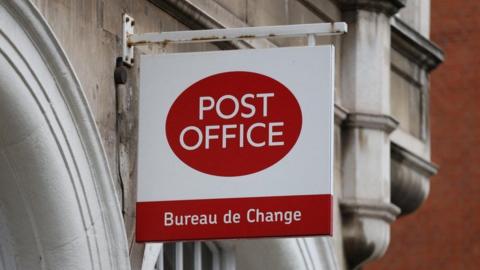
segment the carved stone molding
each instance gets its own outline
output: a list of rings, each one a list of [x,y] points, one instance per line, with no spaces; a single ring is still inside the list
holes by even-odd
[[[399,11],[399,9],[403,8],[406,4],[406,0],[338,0],[339,7],[343,11],[364,10],[381,13],[385,13],[386,15],[391,16]]]
[[[385,252],[388,246],[390,239],[390,225],[400,213],[400,209],[395,205],[381,201],[361,199],[341,199],[340,204],[342,217],[343,237],[344,248],[348,265],[350,269],[360,269],[362,265],[371,260],[381,257]]]
[[[423,202],[428,196],[430,184],[429,177],[430,177],[438,172],[438,166],[414,154],[402,147],[392,142],[391,147],[391,153],[392,157],[391,162],[391,201],[396,205],[402,209],[402,215],[408,214],[418,209]]]
[[[366,217],[371,218],[380,219],[388,223],[393,222],[400,213],[401,209],[392,204],[379,201],[370,200],[362,199],[342,199],[340,202],[341,212],[342,210],[342,215],[349,216],[347,215],[352,215],[360,217]]]
[[[129,252],[125,229],[115,186],[95,121],[80,83],[62,47],[43,16],[30,0],[0,0],[1,29],[0,34],[0,122],[1,129],[0,142],[0,235],[9,238],[8,242],[0,241],[0,269],[81,269],[130,270]],[[8,232],[3,226],[8,226]]]
[[[428,71],[431,71],[444,61],[444,53],[439,47],[412,28],[400,19],[396,17],[393,17],[391,24],[392,42],[392,47],[410,60]]]
[[[343,107],[337,104],[335,104],[334,109],[334,116],[335,124],[337,125],[341,125],[345,119],[346,119],[348,115],[348,111]]]
[[[346,119],[343,123],[344,127],[362,128],[369,129],[373,129],[385,131],[386,133],[390,133],[397,128],[398,124],[399,124],[397,120],[392,117],[388,115],[361,113],[356,112],[354,113],[349,113]]]

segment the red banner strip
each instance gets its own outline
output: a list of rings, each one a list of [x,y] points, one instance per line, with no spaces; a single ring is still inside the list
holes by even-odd
[[[149,202],[138,202],[136,216],[136,242],[176,241],[193,240],[243,238],[301,236],[332,235],[332,195],[326,194],[324,195],[310,195],[242,198],[193,200]]]

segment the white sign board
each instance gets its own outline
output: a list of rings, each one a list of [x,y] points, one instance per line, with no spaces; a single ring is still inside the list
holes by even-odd
[[[167,54],[141,57],[140,76],[137,223],[137,242],[232,238],[325,235],[332,235],[333,100],[334,47],[328,46]]]

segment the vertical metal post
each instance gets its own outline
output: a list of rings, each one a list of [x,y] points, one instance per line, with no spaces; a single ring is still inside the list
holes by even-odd
[[[315,36],[314,34],[309,34],[307,35],[308,45],[310,47],[314,47],[316,45],[316,41]]]
[[[175,246],[175,270],[183,270],[183,243],[181,242],[177,242]]]
[[[195,243],[194,241],[194,270],[202,270],[202,244],[200,241],[196,241]]]

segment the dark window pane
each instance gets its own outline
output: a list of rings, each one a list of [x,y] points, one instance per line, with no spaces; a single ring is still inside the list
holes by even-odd
[[[213,255],[209,247],[204,243],[202,243],[201,246],[202,246],[201,251],[202,249],[202,270],[209,270],[213,269],[213,262],[212,264],[213,259]]]
[[[164,270],[175,270],[175,254],[176,252],[175,243],[167,243],[163,245],[164,251],[163,253],[164,257]]]
[[[194,270],[194,243],[192,242],[186,242],[184,243],[183,244],[183,262],[184,270]]]

